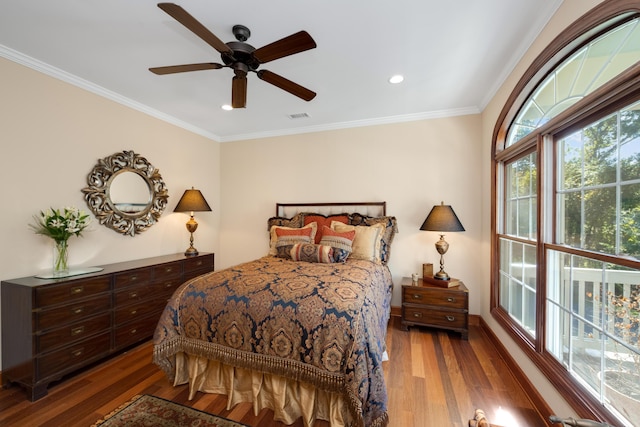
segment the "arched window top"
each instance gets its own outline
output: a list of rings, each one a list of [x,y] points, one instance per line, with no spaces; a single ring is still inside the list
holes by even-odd
[[[525,101],[509,127],[505,147],[511,146],[564,111],[571,106],[621,73],[640,60],[640,18],[637,17],[613,28],[579,48],[553,69]],[[619,19],[613,19],[612,24],[619,21]]]

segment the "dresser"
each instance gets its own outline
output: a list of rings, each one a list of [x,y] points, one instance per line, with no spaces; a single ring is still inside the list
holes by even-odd
[[[177,254],[104,265],[102,271],[59,279],[41,279],[34,276],[2,281],[1,286],[2,344],[2,379],[4,388],[13,382],[24,387],[31,401],[46,396],[48,384],[74,371],[105,358],[150,338],[169,297],[184,281],[214,270],[214,253],[202,253],[192,257]]]
[[[455,331],[460,333],[463,339],[468,339],[468,290],[462,281],[458,286],[448,288],[432,285],[419,279],[415,286],[410,278],[403,278],[401,283],[402,287],[402,329],[407,330],[409,326],[416,325]]]

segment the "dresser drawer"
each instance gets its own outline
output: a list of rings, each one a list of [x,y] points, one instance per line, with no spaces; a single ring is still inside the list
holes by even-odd
[[[149,295],[155,298],[160,297],[168,299],[173,293],[183,282],[182,277],[173,278],[165,279],[153,284],[148,290]]]
[[[110,329],[111,323],[111,312],[105,312],[104,314],[82,320],[78,322],[61,327],[36,336],[36,349],[37,353],[43,353],[51,350],[85,338],[95,334],[101,331]]]
[[[115,289],[136,285],[145,284],[150,282],[152,277],[153,268],[145,268],[143,269],[138,269],[125,272],[121,273],[115,275]]]
[[[115,347],[118,349],[128,346],[142,340],[151,338],[154,332],[160,316],[152,316],[134,321],[121,326],[117,327],[115,333]]]
[[[63,284],[38,287],[35,291],[36,307],[42,308],[63,303],[67,303],[80,300],[94,295],[100,293],[110,291],[110,277],[104,276],[91,279],[81,280],[70,282]]]
[[[404,307],[403,314],[403,320],[427,325],[448,328],[457,328],[455,329],[467,328],[467,313],[463,312],[451,311],[420,307],[413,307],[408,305]]]
[[[181,277],[182,273],[182,263],[178,261],[169,263],[153,267],[153,276],[155,281],[177,277]]]
[[[184,272],[190,272],[202,270],[212,270],[214,265],[214,254],[207,254],[209,255],[187,258],[185,259],[184,264]]]
[[[114,313],[115,319],[115,325],[119,326],[125,323],[142,319],[152,315],[156,316],[156,321],[159,320],[160,315],[166,304],[166,300],[161,298],[157,298],[150,301],[143,301],[117,308]]]
[[[110,310],[111,306],[111,293],[103,293],[94,297],[63,306],[47,310],[36,311],[36,319],[34,327],[36,332],[60,326],[65,324],[72,323],[101,312]]]
[[[115,308],[117,309],[121,306],[138,302],[147,299],[151,298],[153,295],[149,293],[149,284],[145,283],[141,283],[134,286],[127,287],[127,288],[116,291],[115,296]]]
[[[184,282],[198,276],[214,270],[214,254],[206,254],[208,255],[189,258],[185,259]]]
[[[417,286],[414,287],[406,286],[402,288],[404,293],[403,298],[404,303],[411,303],[429,305],[435,305],[439,307],[455,308],[460,309],[466,309],[468,305],[467,302],[467,293],[464,292],[441,289],[428,288]]]
[[[105,333],[74,344],[66,348],[52,352],[37,358],[38,370],[38,378],[46,378],[51,375],[58,377],[64,373],[72,371],[78,366],[85,364],[89,361],[108,354],[110,349],[110,332]]]

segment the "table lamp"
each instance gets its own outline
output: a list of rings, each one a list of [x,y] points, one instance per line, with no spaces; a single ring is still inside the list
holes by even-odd
[[[193,245],[194,240],[193,235],[197,228],[198,224],[194,218],[194,212],[206,211],[210,211],[212,210],[200,191],[195,189],[193,188],[185,191],[175,208],[173,212],[190,212],[190,220],[186,223],[186,227],[190,234],[190,247],[185,252],[185,256],[194,256],[198,255],[198,251]]]
[[[466,231],[451,207],[441,202],[441,205],[435,205],[430,212],[419,230],[443,232],[453,232]],[[444,239],[444,234],[440,234],[440,238],[435,244],[436,249],[440,256],[440,270],[434,276],[435,279],[444,280],[450,280],[449,276],[444,270],[444,260],[443,256],[447,252],[449,245]]]

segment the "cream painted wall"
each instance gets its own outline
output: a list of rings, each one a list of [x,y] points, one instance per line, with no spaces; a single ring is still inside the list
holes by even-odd
[[[536,388],[545,399],[555,413],[562,416],[577,416],[572,408],[566,403],[561,393],[556,390],[502,328],[493,318],[490,312],[490,282],[490,258],[491,212],[491,181],[490,177],[491,171],[492,142],[491,138],[499,115],[509,95],[525,71],[546,46],[567,27],[585,13],[600,3],[600,0],[565,0],[553,17],[523,57],[489,104],[482,112],[482,145],[481,154],[483,168],[482,173],[482,198],[484,202],[481,207],[482,223],[481,238],[483,245],[479,252],[482,258],[480,263],[482,271],[480,275],[483,288],[480,314],[518,363]]]
[[[479,314],[482,289],[476,277],[480,275],[481,219],[478,208],[481,204],[481,123],[479,114],[388,125],[375,126],[222,144],[221,251],[217,256],[221,268],[266,255],[268,248],[267,218],[275,215],[275,202],[330,202],[387,201],[387,214],[397,216],[399,231],[393,243],[389,265],[397,285],[401,278],[421,271],[423,262],[439,263],[439,257],[434,246],[439,237],[437,233],[418,230],[431,208],[442,201],[452,206],[466,229],[464,233],[450,233],[445,236],[451,247],[445,257],[446,271],[453,276],[463,279],[470,289],[470,311]],[[395,287],[392,305],[401,306],[400,287]]]
[[[0,199],[2,203],[0,226],[0,278],[7,279],[32,275],[51,268],[53,251],[51,239],[34,234],[28,227],[33,215],[49,207],[75,206],[88,211],[81,189],[87,185],[86,178],[98,159],[125,150],[132,150],[146,157],[161,173],[169,192],[168,206],[158,223],[135,237],[124,236],[95,222],[83,237],[70,239],[70,266],[91,266],[185,251],[189,244],[189,235],[185,227],[188,215],[172,211],[184,191],[192,186],[201,190],[213,209],[212,213],[200,213],[195,217],[199,223],[194,245],[202,252],[218,252],[220,201],[219,165],[220,161],[219,144],[122,105],[7,60],[0,58]]]

